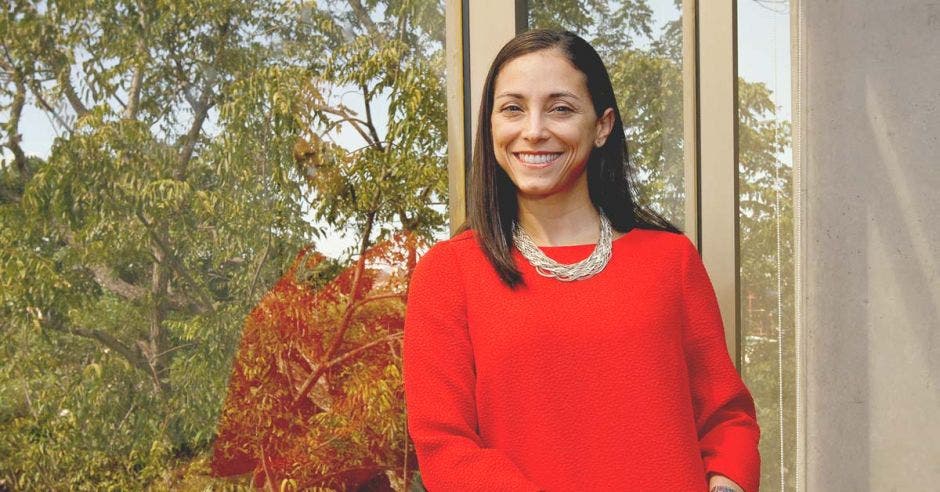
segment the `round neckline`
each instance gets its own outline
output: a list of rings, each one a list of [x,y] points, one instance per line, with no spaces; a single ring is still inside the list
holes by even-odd
[[[596,243],[584,243],[586,244],[567,245],[545,246],[540,246],[536,245],[539,249],[547,252],[549,251],[553,252],[569,250],[575,250],[587,248],[591,248],[592,249],[596,247]],[[612,247],[630,234],[638,228],[634,227],[619,237],[612,240]]]

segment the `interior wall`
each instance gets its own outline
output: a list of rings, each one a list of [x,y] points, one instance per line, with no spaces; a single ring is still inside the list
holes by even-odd
[[[935,490],[940,480],[940,274],[940,6],[940,2],[864,0],[849,2],[803,0],[802,34],[803,90],[803,282],[806,406],[806,491]]]

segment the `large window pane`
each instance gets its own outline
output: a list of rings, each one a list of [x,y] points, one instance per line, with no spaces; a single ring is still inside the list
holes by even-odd
[[[626,130],[631,163],[637,174],[636,182],[640,200],[681,228],[685,225],[682,52],[682,6],[671,0],[645,0],[622,2],[617,1],[529,0],[528,23],[530,28],[561,27],[575,32],[591,43],[600,53],[610,73]]]
[[[791,120],[790,1],[738,1],[738,104],[739,206],[741,345],[743,352],[742,374],[755,399],[761,429],[762,491],[794,490],[796,477],[796,441],[795,380],[796,376],[794,302],[794,245]]]

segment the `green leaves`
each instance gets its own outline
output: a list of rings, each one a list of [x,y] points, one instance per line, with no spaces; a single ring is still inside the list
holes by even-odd
[[[171,484],[174,464],[209,452],[233,355],[246,316],[302,249],[336,229],[352,229],[364,249],[407,222],[408,228],[428,236],[444,226],[439,204],[446,194],[443,56],[443,3],[420,1],[363,2],[366,16],[346,2],[287,2],[212,0],[34,2],[18,0],[0,13],[4,58],[0,65],[0,100],[23,91],[11,81],[22,80],[30,102],[57,124],[58,135],[48,156],[29,156],[25,170],[5,161],[0,168],[0,329],[0,355],[5,355],[0,380],[0,479],[23,488],[94,488],[134,489]],[[347,445],[346,462],[329,462],[335,468],[363,460],[361,444],[404,443],[394,362],[363,366],[360,382],[367,386],[370,374],[380,376],[381,387],[362,389],[369,419],[357,420],[354,402],[336,419],[376,427],[336,441]],[[355,340],[397,327],[389,301],[362,306],[362,313],[383,321],[374,327],[352,322],[348,336]],[[323,260],[324,268],[305,281],[306,288],[322,287],[347,265],[348,258]],[[33,139],[35,130],[9,118],[0,138],[21,134]],[[335,325],[318,325],[322,339],[333,339]],[[362,142],[355,149],[339,135],[357,135]]]

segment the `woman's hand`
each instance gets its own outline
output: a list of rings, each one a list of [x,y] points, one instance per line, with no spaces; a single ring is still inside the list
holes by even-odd
[[[723,475],[716,474],[712,474],[709,479],[709,492],[743,492],[743,489],[734,482]]]

